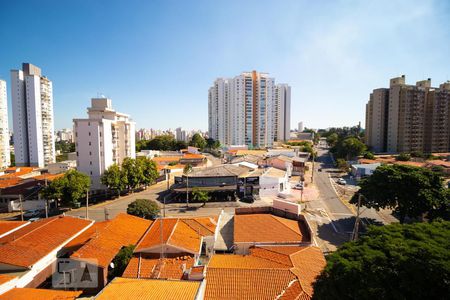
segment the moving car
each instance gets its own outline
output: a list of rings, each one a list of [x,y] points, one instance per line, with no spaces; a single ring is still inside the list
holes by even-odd
[[[345,179],[341,178],[340,177],[337,181],[338,184],[342,185],[346,185],[346,183]]]

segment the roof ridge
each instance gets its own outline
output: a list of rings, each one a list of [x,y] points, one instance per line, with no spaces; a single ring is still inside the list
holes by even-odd
[[[24,234],[17,238],[15,238],[11,241],[6,243],[7,244],[13,243],[25,237],[39,229],[40,229],[48,224],[52,223],[53,222],[59,218],[60,217],[54,217],[53,219],[47,222],[44,223],[46,224],[43,224],[28,232]],[[12,234],[15,232],[11,233]]]
[[[179,219],[178,218],[175,224],[172,228],[172,230],[168,238],[166,239],[168,240],[164,243],[172,246],[176,246],[169,243],[169,242],[171,239],[174,233],[177,226],[178,226],[178,222],[181,220]],[[162,226],[162,221],[160,221],[161,225],[159,226]],[[164,244],[163,242],[161,245]]]
[[[280,217],[275,216],[271,214],[270,214],[272,218],[274,218],[276,220],[281,224],[287,228],[291,231],[298,235],[300,235],[303,239],[303,235],[301,233],[301,229],[299,234],[298,232],[297,232],[279,220]],[[297,223],[297,225],[299,221],[297,220],[295,220]],[[293,219],[292,221],[294,221]]]
[[[157,226],[153,224],[157,223],[155,222],[157,221],[152,221],[152,223],[150,225],[141,237],[135,247],[135,250],[138,249],[142,241],[144,240],[148,233],[151,229],[153,226]]]
[[[251,256],[255,256],[262,259],[268,260],[274,262],[291,267],[291,266],[285,264],[285,263],[277,261],[277,260],[267,258],[258,256],[259,255],[254,255],[252,252]],[[256,247],[273,253],[276,253],[280,255],[286,256],[290,256],[290,255],[278,252],[261,247]],[[292,264],[292,260],[290,260],[291,262]],[[293,267],[293,264],[292,265]]]
[[[312,295],[310,295],[310,294],[306,292],[301,280],[300,279],[297,274],[296,274],[291,270],[294,269],[299,269],[301,268],[295,267],[291,268],[290,270],[292,273],[297,279],[303,292],[310,297],[312,297]]]
[[[283,289],[279,295],[277,295],[275,299],[280,299],[280,297],[281,297],[286,293],[287,289],[288,289],[297,281],[299,281],[297,277],[295,276],[296,278],[290,281],[285,289]],[[298,299],[298,297],[294,298],[297,299]]]
[[[191,220],[195,222],[203,228],[210,232],[215,233],[208,228],[196,220],[196,218],[188,218],[183,220],[182,218],[183,221],[186,220]],[[191,228],[193,227],[188,224],[189,223],[184,222],[184,223],[192,229],[196,231],[195,228]],[[209,218],[208,216],[207,218]]]

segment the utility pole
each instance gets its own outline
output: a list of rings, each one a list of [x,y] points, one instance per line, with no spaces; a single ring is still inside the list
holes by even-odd
[[[312,149],[313,149],[312,154],[312,171],[311,178],[311,182],[312,184],[314,179],[314,175],[315,159],[315,152],[314,143]]]
[[[87,220],[89,216],[88,212],[89,196],[89,191],[87,188],[86,195],[86,208],[85,217]]]
[[[20,193],[19,198],[20,211],[21,215],[21,221],[24,221],[23,211],[22,200],[22,196]]]
[[[104,217],[106,221],[109,220],[109,214],[106,207],[104,209]]]
[[[165,212],[166,214],[165,207],[166,203],[166,199],[167,195],[165,195],[163,199],[163,217],[165,218],[166,217]]]
[[[188,208],[189,206],[189,197],[188,182],[188,173],[186,173],[186,202]]]
[[[358,194],[357,212],[354,228],[352,235],[352,236],[351,240],[354,241],[358,239],[359,228],[360,218],[360,209],[362,194]]]

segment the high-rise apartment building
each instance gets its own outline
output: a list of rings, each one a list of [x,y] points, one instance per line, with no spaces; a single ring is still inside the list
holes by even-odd
[[[297,128],[298,132],[303,132],[304,129],[303,122],[299,122],[298,125],[298,130]]]
[[[175,137],[177,141],[182,141],[186,142],[188,141],[187,136],[187,132],[180,127],[177,127],[175,131]]]
[[[208,120],[209,126],[208,130],[209,136],[225,145],[247,145],[255,147],[265,147],[272,146],[274,140],[285,140],[289,138],[290,126],[290,87],[286,84],[275,85],[275,79],[269,77],[267,73],[245,72],[233,78],[218,78],[209,90],[208,97]]]
[[[7,91],[6,82],[0,79],[0,169],[7,168],[10,164],[10,146],[9,142],[10,138],[8,122],[7,96]]]
[[[449,112],[450,98],[450,83],[444,83],[438,88],[432,88],[430,79],[419,81],[414,85],[406,85],[404,76],[391,79],[389,88],[376,89],[371,93],[369,101],[366,106],[366,143],[375,152],[399,153],[404,152],[449,152],[450,135],[449,126],[450,116]]]
[[[11,77],[12,102],[15,160],[17,166],[33,166],[42,167],[55,162],[55,147],[54,128],[53,107],[52,82],[46,77],[41,75],[41,69],[29,63],[24,63],[21,70],[11,70]]]
[[[74,119],[74,124],[77,158],[77,169],[91,177],[92,189],[98,189],[102,188],[100,179],[106,169],[114,163],[120,165],[126,157],[136,158],[135,147],[135,124],[128,115],[117,112],[112,108],[111,99],[105,98],[93,98],[91,101],[91,107],[87,109],[88,119]]]

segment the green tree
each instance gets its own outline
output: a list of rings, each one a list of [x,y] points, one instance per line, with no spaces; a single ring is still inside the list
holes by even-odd
[[[450,292],[450,229],[450,222],[417,223],[409,225],[394,224],[380,227],[371,226],[365,236],[355,242],[348,242],[327,257],[327,265],[315,282],[313,298],[318,300],[337,299],[367,300],[372,299],[447,299]]]
[[[395,159],[398,161],[410,161],[411,159],[411,155],[407,153],[402,153],[398,155],[398,157],[397,155]]]
[[[117,192],[118,196],[120,196],[121,191],[126,188],[127,184],[127,178],[120,168],[117,164],[113,164],[107,169],[101,177],[101,183],[109,188],[109,189],[114,190]]]
[[[136,200],[132,202],[128,205],[127,212],[128,214],[140,217],[142,218],[154,220],[159,214],[160,210],[156,202],[152,201],[148,199],[136,199]]]
[[[207,146],[207,143],[205,139],[199,133],[195,133],[192,137],[191,141],[190,141],[189,145],[192,146],[196,147],[202,150]]]
[[[206,191],[199,189],[201,188],[195,187],[194,187],[192,192],[193,196],[193,199],[197,201],[203,202],[203,206],[205,205],[208,200],[209,202],[209,193]]]
[[[340,153],[340,157],[346,157],[348,161],[349,160],[354,157],[360,156],[366,149],[366,147],[358,138],[352,137],[346,137],[338,147]]]
[[[143,177],[142,178],[141,183],[147,186],[148,185],[153,184],[159,176],[156,163],[153,161],[145,157],[141,157],[137,159],[137,164],[138,168],[142,169],[142,173]]]
[[[129,158],[125,158],[122,163],[121,169],[123,173],[124,174],[122,175],[126,177],[126,181],[128,188],[132,190],[136,189],[139,185],[143,183],[143,181],[144,175],[142,165],[139,163],[137,163],[136,159]]]
[[[347,161],[345,159],[339,158],[336,161],[336,167],[343,172],[347,172],[349,171],[349,167]]]
[[[326,137],[327,144],[331,147],[334,147],[338,141],[339,137],[337,133],[332,133]]]
[[[448,212],[449,199],[442,182],[442,178],[437,174],[428,169],[402,165],[382,165],[376,169],[371,176],[361,180],[359,184],[361,188],[351,201],[353,203],[357,203],[358,193],[362,193],[362,205],[374,209],[387,208],[394,209],[399,215],[402,224],[406,217],[414,218],[422,216],[428,212],[432,216],[436,216],[437,211],[445,214],[446,209]]]
[[[366,159],[374,159],[375,157],[373,153],[369,151],[365,152],[363,157]]]
[[[53,180],[48,186],[43,188],[41,194],[44,198],[49,199],[60,200],[62,205],[77,206],[82,200],[86,199],[86,194],[90,187],[90,177],[83,173],[79,172],[75,170],[70,170],[65,173],[63,177]]]
[[[110,274],[110,279],[121,276],[125,270],[129,262],[133,256],[133,252],[135,248],[135,245],[129,245],[122,248],[114,258],[113,261],[114,267],[112,271],[112,274]]]

